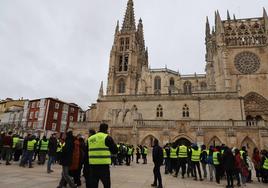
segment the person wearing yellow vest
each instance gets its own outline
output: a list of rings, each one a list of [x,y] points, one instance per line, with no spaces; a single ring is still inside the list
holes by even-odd
[[[178,175],[178,171],[179,173],[180,168],[182,168],[182,177],[183,179],[186,171],[187,156],[188,157],[187,147],[183,144],[181,144],[178,148],[177,153],[178,151],[178,164],[176,169],[176,173],[175,173],[174,177],[177,177]]]
[[[164,147],[163,150],[164,158],[165,170],[165,174],[168,174],[170,171],[170,146],[168,142]]]
[[[83,168],[83,172],[85,180],[86,186],[87,188],[90,187],[90,180],[89,182],[90,175],[89,177],[90,171],[89,159],[88,152],[88,143],[86,140],[86,146],[85,151],[84,155],[85,153],[84,159],[83,166],[84,164]],[[88,140],[91,136],[96,134],[96,131],[93,129],[89,129],[89,134],[87,140]]]
[[[213,152],[213,164],[215,168],[216,174],[215,172],[216,179],[216,183],[220,184],[218,183],[220,183],[220,179],[222,172],[221,162],[222,162],[221,158],[220,147],[218,146],[217,145]]]
[[[147,164],[147,158],[148,150],[147,146],[143,146],[142,149],[142,150],[143,164]]]
[[[262,182],[264,183],[268,183],[268,154],[267,150],[263,150],[262,153],[263,157],[262,155],[261,161],[262,177]]]
[[[15,134],[12,139],[13,139],[12,152],[13,160],[15,158],[15,154],[18,149],[16,148],[18,147],[16,147],[20,140],[19,136]]]
[[[102,183],[104,188],[111,188],[110,172],[111,156],[111,154],[115,154],[119,151],[118,150],[117,146],[111,136],[108,135],[108,124],[104,123],[101,123],[99,127],[99,132],[92,136],[88,138],[88,150],[89,168],[90,168],[88,176],[88,184],[90,188],[98,188],[99,179]]]
[[[27,140],[27,147],[24,160],[22,163],[24,165],[22,165],[24,168],[25,164],[29,163],[27,164],[29,164],[29,168],[33,168],[32,163],[33,156],[36,146],[37,141],[36,140],[34,135],[32,135],[29,138],[28,142]]]
[[[43,136],[43,137],[39,142],[38,148],[39,152],[39,160],[38,164],[43,165],[45,164],[47,152],[48,150],[48,146],[49,142],[46,137],[47,136]]]
[[[126,165],[129,166],[130,166],[131,157],[133,150],[132,146],[128,145],[127,148],[127,152],[126,161]]]
[[[178,155],[177,148],[178,150],[177,145],[174,141],[174,144],[173,142],[170,148],[170,163],[171,167],[170,169],[170,173],[176,172],[176,170],[178,162],[178,157],[177,153]]]
[[[197,176],[196,169],[197,168],[200,181],[203,181],[200,168],[200,164],[201,150],[196,144],[194,144],[191,150],[191,160],[193,167],[194,176],[195,176],[194,180],[197,180]]]

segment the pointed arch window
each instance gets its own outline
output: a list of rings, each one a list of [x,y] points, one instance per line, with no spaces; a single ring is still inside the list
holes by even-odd
[[[189,117],[190,113],[189,115],[189,108],[187,104],[186,103],[183,107],[182,112],[182,116],[185,117]]]
[[[118,93],[125,93],[125,83],[124,79],[120,79],[118,83]]]
[[[160,104],[157,106],[156,113],[156,117],[163,117],[163,109],[161,105]]]
[[[119,65],[118,70],[119,72],[123,71],[123,56],[119,56]]]
[[[154,83],[154,89],[155,93],[160,93],[161,89],[161,79],[158,75],[156,78],[155,76]]]
[[[173,76],[171,79],[170,77],[169,84],[172,88],[173,87],[175,86],[175,82]]]
[[[184,93],[187,94],[191,94],[192,92],[192,85],[190,81],[186,81],[184,84]]]
[[[129,57],[130,56],[126,55],[124,57],[124,71],[127,71],[128,69],[128,65]]]

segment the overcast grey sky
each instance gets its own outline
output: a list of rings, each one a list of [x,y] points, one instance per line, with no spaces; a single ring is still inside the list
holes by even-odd
[[[8,97],[17,98],[22,97],[30,99],[48,97],[57,97],[68,102],[74,102],[86,109],[89,104],[96,101],[101,80],[106,86],[110,50],[112,46],[114,30],[118,19],[121,25],[125,12],[127,0],[0,0],[0,9],[0,100]],[[169,69],[178,70],[183,74],[192,73],[204,73],[205,61],[205,48],[204,44],[205,18],[209,16],[210,24],[214,25],[214,10],[219,9],[222,19],[226,19],[226,12],[228,8],[231,14],[236,13],[236,18],[261,17],[263,7],[268,8],[268,0],[164,0],[134,0],[136,23],[141,16],[144,26],[145,41],[149,51],[149,62],[152,68],[163,68],[166,64]]]

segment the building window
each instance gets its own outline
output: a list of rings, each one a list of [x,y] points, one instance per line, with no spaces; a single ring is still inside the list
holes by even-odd
[[[118,68],[119,72],[123,71],[123,56],[119,56],[119,70]]]
[[[161,89],[161,79],[158,75],[156,78],[155,76],[154,83],[154,89],[155,93],[160,93]]]
[[[186,103],[183,107],[182,112],[183,110],[182,115],[184,117],[189,117],[189,108],[187,104]]]
[[[37,109],[40,105],[40,102],[38,100],[36,103],[36,104]]]
[[[157,107],[156,113],[156,117],[163,117],[163,109],[161,105],[159,104]]]
[[[71,107],[71,113],[74,113],[74,109],[75,108]]]
[[[128,50],[129,48],[129,38],[128,36],[125,40],[125,50]]]
[[[58,112],[54,112],[53,116],[53,120],[57,120],[58,118]]]
[[[34,112],[30,112],[30,118],[28,119],[33,119],[34,115]]]
[[[124,38],[121,38],[120,41],[120,51],[123,51],[124,49]]]
[[[71,123],[73,120],[73,116],[70,116],[69,119]]]
[[[175,83],[174,78],[170,78],[169,83],[170,86],[173,87],[174,87]]]
[[[206,82],[201,82],[200,85],[200,87],[202,91],[207,89],[207,85]]]
[[[55,109],[59,109],[59,103],[55,103]]]
[[[118,83],[118,93],[125,93],[125,84],[124,79],[120,79]]]
[[[191,84],[192,85],[190,81],[186,81],[184,84],[184,94],[191,94],[192,93],[191,86],[192,88]]]
[[[52,123],[52,130],[55,131],[57,126],[57,124],[56,123]]]
[[[35,104],[37,103],[33,102],[32,101],[31,108],[35,108]]]
[[[124,71],[127,71],[128,69],[128,62],[129,58],[128,55],[125,55],[124,58]]]
[[[37,110],[35,113],[35,117],[37,120],[39,113]]]
[[[67,120],[67,116],[64,112],[62,115],[62,120],[65,121]]]

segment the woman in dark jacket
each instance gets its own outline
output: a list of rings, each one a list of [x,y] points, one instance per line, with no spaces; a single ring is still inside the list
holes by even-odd
[[[72,131],[68,131],[66,134],[65,144],[62,149],[61,166],[62,164],[62,176],[58,187],[56,188],[60,188],[65,187],[66,183],[67,185],[68,183],[71,188],[75,188],[77,187],[74,183],[73,179],[70,177],[69,172],[69,167],[71,166],[72,162],[74,143],[74,139]]]
[[[225,168],[227,179],[227,184],[226,188],[233,188],[233,175],[234,175],[233,173],[235,169],[235,157],[234,157],[232,152],[230,148],[226,148],[226,149],[223,156],[223,165]]]

